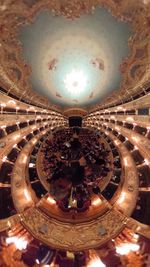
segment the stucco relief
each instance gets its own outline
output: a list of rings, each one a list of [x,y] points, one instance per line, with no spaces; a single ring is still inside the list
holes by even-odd
[[[36,237],[47,244],[53,247],[61,249],[65,249],[75,251],[79,251],[83,249],[87,249],[95,247],[98,247],[109,239],[112,238],[122,231],[123,227],[125,227],[124,223],[125,221],[125,216],[118,212],[112,209],[111,211],[93,221],[77,224],[63,223],[53,219],[47,221],[47,217],[41,213],[41,212],[34,208],[33,208],[23,213],[22,218],[22,222],[25,227]],[[46,231],[41,231],[43,228],[43,224]]]

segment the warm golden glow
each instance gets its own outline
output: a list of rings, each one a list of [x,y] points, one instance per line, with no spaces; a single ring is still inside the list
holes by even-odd
[[[147,159],[144,160],[145,164],[149,166],[150,164],[149,160]]]
[[[47,201],[51,204],[56,204],[56,202],[50,195],[47,199]]]
[[[31,201],[31,197],[30,194],[27,189],[24,189],[24,194],[27,200],[30,201]]]
[[[27,155],[24,155],[23,160],[22,158],[22,163],[26,163],[27,161]]]
[[[127,157],[124,157],[123,162],[124,160],[124,165],[127,166],[129,165],[129,161]]]
[[[17,103],[13,100],[9,100],[8,103],[12,104],[16,104]]]
[[[99,259],[101,258],[97,258],[90,260],[90,261],[87,266],[88,267],[105,267],[105,263],[104,265],[103,262]]]
[[[99,206],[102,202],[100,198],[96,198],[92,200],[92,205],[97,206]]]
[[[120,246],[116,246],[116,252],[121,255],[126,255],[130,253],[131,252],[137,252],[140,248],[141,247],[137,244],[131,243],[124,243],[122,244],[118,245]]]
[[[7,156],[3,156],[5,157],[1,160],[4,162],[7,160]]]
[[[89,253],[89,257],[90,259],[87,265],[87,267],[105,267],[105,265],[101,260],[97,254],[95,250],[90,250]]]
[[[10,237],[6,238],[6,244],[10,245],[8,244],[14,244],[15,245],[17,249],[21,250],[26,249],[27,245],[28,245],[28,241],[23,238],[19,237],[21,238],[15,237]]]
[[[69,93],[73,94],[75,96],[81,95],[80,94],[83,90],[84,92],[87,82],[87,80],[83,72],[81,71],[75,70],[74,69],[71,73],[67,74],[64,80],[64,82],[65,86]]]
[[[120,203],[124,202],[126,194],[125,192],[121,192],[121,193],[117,202],[118,204],[122,204]]]

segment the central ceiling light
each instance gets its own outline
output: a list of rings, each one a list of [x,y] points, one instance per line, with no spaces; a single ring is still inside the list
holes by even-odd
[[[82,71],[76,70],[72,70],[72,72],[66,75],[65,80],[64,78],[64,82],[65,86],[69,93],[70,93],[75,96],[80,95],[80,93],[84,91],[85,89],[86,83],[87,85],[87,81],[86,77]]]

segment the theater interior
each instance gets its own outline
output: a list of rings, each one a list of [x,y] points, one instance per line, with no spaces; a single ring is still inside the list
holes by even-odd
[[[0,267],[130,267],[150,267],[150,261],[150,0],[0,0],[0,167]]]

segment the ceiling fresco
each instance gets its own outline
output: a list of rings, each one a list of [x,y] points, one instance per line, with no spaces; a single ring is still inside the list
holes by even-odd
[[[0,3],[0,52],[1,56],[0,71],[0,85],[8,95],[12,95],[23,101],[42,107],[62,112],[71,107],[77,108],[80,107],[89,112],[114,106],[128,101],[132,101],[134,96],[147,92],[147,88],[149,88],[150,58],[150,4],[149,0],[86,0],[37,0],[2,0]]]
[[[121,22],[111,15],[106,9],[97,7],[92,15],[83,15],[79,18],[72,20],[59,16],[55,16],[50,12],[44,11],[37,16],[32,24],[22,28],[19,33],[19,39],[23,46],[23,58],[31,67],[31,74],[29,78],[33,89],[39,93],[47,97],[51,102],[63,106],[79,106],[83,107],[98,103],[104,99],[110,92],[119,88],[122,76],[119,66],[129,53],[128,40],[131,34],[130,23]]]

